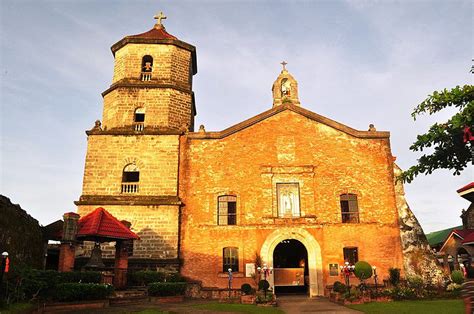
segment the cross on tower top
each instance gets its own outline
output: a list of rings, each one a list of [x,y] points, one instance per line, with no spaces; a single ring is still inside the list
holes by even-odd
[[[283,61],[280,63],[283,67],[284,72],[286,70],[286,66],[288,63],[284,61]]]
[[[157,22],[155,25],[156,26],[161,28],[162,26],[163,28],[162,21],[162,20],[167,18],[163,13],[161,10],[160,13],[155,15],[154,18],[155,20],[156,18]]]

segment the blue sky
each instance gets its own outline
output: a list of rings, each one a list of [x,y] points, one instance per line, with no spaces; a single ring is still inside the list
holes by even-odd
[[[419,133],[424,132],[432,122],[445,120],[452,112],[441,113],[434,117],[423,117],[414,122],[410,115],[412,108],[433,91],[472,82],[471,68],[473,33],[471,1],[36,1],[1,0],[0,5],[0,42],[1,162],[0,193],[17,202],[44,225],[59,219],[64,212],[75,211],[74,201],[80,197],[87,138],[84,131],[91,128],[96,119],[101,119],[102,101],[100,93],[108,88],[112,80],[113,62],[110,46],[125,36],[149,30],[154,25],[153,15],[162,9],[169,18],[164,22],[169,33],[197,47],[198,73],[193,79],[198,114],[196,124],[204,124],[207,130],[220,130],[271,108],[271,87],[281,68],[280,61],[287,60],[288,69],[298,81],[300,98],[303,107],[357,129],[365,130],[371,122],[380,130],[390,130],[392,150],[401,168],[408,168],[420,156],[407,149]],[[459,216],[468,203],[456,194],[455,190],[473,180],[474,175],[472,167],[459,176],[452,176],[450,171],[438,171],[429,176],[421,176],[405,187],[407,199],[426,232],[461,224]]]

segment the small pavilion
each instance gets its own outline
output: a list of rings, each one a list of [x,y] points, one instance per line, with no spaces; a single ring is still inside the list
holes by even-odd
[[[91,255],[91,259],[86,267],[93,268],[99,270],[105,270],[101,257],[100,243],[109,242],[115,242],[115,258],[113,283],[116,288],[122,288],[126,286],[126,282],[128,265],[128,249],[131,241],[139,239],[139,236],[130,230],[131,223],[124,221],[120,221],[102,207],[99,207],[90,213],[82,217],[75,213],[68,213],[64,214],[63,232],[61,241],[59,257],[59,265],[58,270],[62,272],[71,271],[74,269],[75,253],[76,246],[83,241],[92,241],[96,244]]]
[[[461,216],[463,224],[461,228],[454,229],[448,234],[439,250],[438,256],[443,257],[443,265],[449,274],[452,270],[458,270],[463,266],[469,269],[474,268],[474,186],[474,182],[472,182],[457,190],[458,195],[469,201],[471,203],[467,210],[463,210]]]

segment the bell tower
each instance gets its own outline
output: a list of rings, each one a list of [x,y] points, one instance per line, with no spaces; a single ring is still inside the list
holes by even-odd
[[[171,130],[194,131],[194,117],[196,113],[192,85],[193,75],[197,73],[196,54],[195,47],[180,40],[167,32],[162,20],[167,18],[162,12],[154,17],[157,21],[153,28],[147,32],[136,35],[126,36],[111,47],[115,60],[113,79],[110,87],[102,93],[104,101],[102,126],[104,130],[119,130],[148,133],[160,130]]]
[[[300,105],[298,97],[298,84],[291,74],[287,71],[286,67],[287,63],[284,61],[280,64],[282,64],[283,68],[280,74],[277,78],[272,87],[273,99],[273,107],[288,103],[295,105]]]
[[[175,269],[179,267],[179,220],[181,201],[178,192],[180,136],[194,129],[195,103],[192,89],[193,77],[197,72],[195,47],[180,40],[166,31],[163,21],[166,17],[161,12],[154,17],[157,21],[151,30],[141,34],[126,36],[111,47],[115,59],[112,83],[108,89],[103,92],[103,112],[102,121],[97,121],[92,129],[87,131],[87,149],[81,197],[75,203],[81,216],[89,213],[101,206],[120,220],[125,220],[131,222],[131,229],[140,237],[129,251],[131,255],[129,263],[138,267]],[[114,257],[114,249],[102,248],[104,258]],[[83,251],[84,256],[88,256],[91,252]]]

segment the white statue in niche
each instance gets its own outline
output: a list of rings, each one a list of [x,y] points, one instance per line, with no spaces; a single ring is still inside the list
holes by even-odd
[[[300,216],[299,201],[299,187],[298,183],[289,183],[287,184],[278,184],[277,188],[278,198],[278,212],[279,216],[286,217],[290,216],[295,217]]]
[[[291,94],[291,82],[287,79],[283,79],[281,85],[281,91],[282,97],[286,96],[290,96]]]

